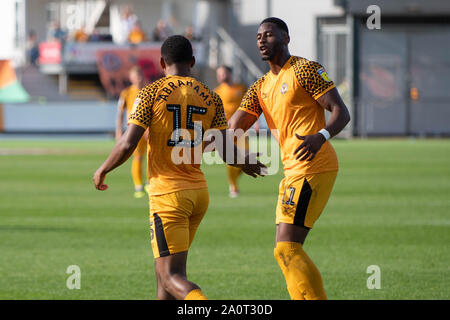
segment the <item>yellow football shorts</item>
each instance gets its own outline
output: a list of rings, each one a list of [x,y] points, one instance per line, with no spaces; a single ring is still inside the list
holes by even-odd
[[[281,180],[279,187],[279,194],[276,212],[276,224],[283,223],[292,224],[311,229],[323,210],[328,200],[337,175],[337,171],[314,174],[307,174],[291,180],[287,183],[285,178]]]
[[[139,141],[137,146],[134,152],[133,151],[133,156],[137,157],[141,156],[145,156],[146,155],[147,145],[147,139],[143,136]]]
[[[209,195],[207,187],[202,189],[183,190],[161,195],[154,196],[150,196],[149,202],[150,206],[150,231],[153,254],[155,259],[188,250],[194,238],[196,231],[206,212],[209,204]]]

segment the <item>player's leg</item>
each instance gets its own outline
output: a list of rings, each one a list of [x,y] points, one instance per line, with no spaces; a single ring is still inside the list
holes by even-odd
[[[189,218],[189,248],[195,236],[197,230],[206,212],[209,205],[209,193],[207,188],[203,189],[191,190],[192,198],[196,199],[192,214]]]
[[[141,198],[145,196],[143,180],[143,166],[144,156],[146,152],[146,143],[145,139],[141,139],[138,144],[132,158],[131,173],[135,189],[135,194],[133,195],[137,198]]]
[[[227,178],[229,186],[229,194],[230,198],[236,198],[239,194],[238,180],[242,173],[242,169],[227,165]],[[241,150],[243,152],[248,152],[249,150],[249,142],[248,138],[250,138],[246,135],[241,135],[243,136],[237,137],[235,141],[237,148]]]
[[[206,300],[206,297],[202,293],[200,287],[194,283],[187,280],[186,275],[186,266],[188,251],[168,255],[170,256],[160,257],[155,260],[155,269],[160,278],[162,286],[166,292],[177,299],[182,300],[182,299],[189,300]]]
[[[144,190],[142,175],[142,169],[143,157],[141,156],[137,156],[133,155],[131,169],[132,180],[133,180],[135,191],[135,196],[136,198],[140,198],[144,196],[145,195]]]
[[[242,169],[227,165],[226,167],[227,169],[227,178],[229,186],[229,194],[231,198],[234,198],[238,196],[239,192],[238,183],[238,179],[242,172]]]
[[[303,228],[293,225],[281,223],[277,226],[277,239],[276,246],[274,250],[274,255],[283,273],[291,299],[296,300],[323,300],[327,298],[323,285],[321,275],[318,269],[314,263],[303,249],[303,243],[309,231],[305,229],[301,230],[297,228]]]
[[[189,247],[191,246],[197,230],[207,210],[209,203],[209,193],[207,188],[202,189],[189,190],[189,197],[194,200],[195,198],[195,204],[192,213],[189,218]],[[203,292],[199,289],[195,289],[189,293],[185,300],[202,300],[207,298],[203,296]]]
[[[189,219],[195,206],[195,202],[189,190],[185,190],[159,196],[151,196],[150,201],[151,215],[150,220],[152,240],[152,247],[155,259],[155,270],[159,279],[159,284],[164,291],[160,289],[161,297],[168,296],[164,292],[177,299],[206,299],[197,285],[187,280],[186,275],[186,265],[187,255],[190,243],[189,230]]]
[[[176,298],[172,296],[169,292],[165,290],[163,285],[162,282],[161,277],[157,271],[156,273],[157,268],[156,265],[156,261],[155,259],[155,274],[157,282],[157,299],[160,300],[176,300]]]
[[[327,299],[319,270],[303,249],[303,244],[311,228],[320,215],[325,206],[331,192],[334,182],[336,176],[336,172],[332,172],[307,176],[297,181],[290,183],[285,186],[284,181],[280,184],[280,195],[277,210],[277,224],[276,245],[274,251],[274,255],[282,271],[285,278],[291,299],[309,299],[307,300]]]

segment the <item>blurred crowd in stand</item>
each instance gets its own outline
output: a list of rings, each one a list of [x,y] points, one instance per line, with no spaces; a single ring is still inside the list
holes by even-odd
[[[162,19],[158,20],[155,27],[151,32],[147,32],[143,27],[141,22],[131,6],[128,5],[121,8],[120,15],[120,37],[121,41],[117,41],[115,37],[114,42],[121,43],[137,44],[145,42],[162,42],[167,38],[175,33],[171,25],[177,25],[177,21],[173,19],[170,24]],[[76,43],[99,42],[113,42],[113,37],[108,27],[100,28],[96,27],[88,29],[84,23],[79,28],[72,30],[63,27],[59,21],[52,21],[49,25],[46,35],[45,42],[59,42],[63,47],[66,42]],[[28,34],[26,46],[28,60],[30,64],[36,65],[39,57],[39,42],[35,30],[30,30]],[[192,25],[187,25],[183,35],[191,41],[199,41],[202,39],[194,33],[194,29]]]

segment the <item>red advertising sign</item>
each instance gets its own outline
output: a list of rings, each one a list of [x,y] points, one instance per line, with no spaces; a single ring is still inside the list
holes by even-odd
[[[160,57],[160,47],[155,48],[137,48],[101,50],[97,51],[97,63],[100,79],[105,90],[112,96],[118,96],[123,89],[129,86],[129,72],[130,68],[136,65],[140,66],[142,68],[144,76],[148,82],[152,82],[162,76],[162,70],[159,63]]]
[[[39,44],[39,63],[42,64],[60,64],[61,62],[61,43],[56,41],[52,42],[43,42]]]

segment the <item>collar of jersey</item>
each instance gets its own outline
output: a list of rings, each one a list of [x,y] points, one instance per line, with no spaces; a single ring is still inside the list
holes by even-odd
[[[183,78],[189,78],[194,79],[193,77],[189,76],[172,75],[167,75],[166,78],[174,77]]]
[[[289,59],[288,59],[280,70],[280,72],[276,75],[271,71],[273,70],[270,70],[270,74],[271,76],[276,78],[277,77],[284,71],[290,67],[290,63],[291,59],[293,59],[294,56],[291,55]]]

